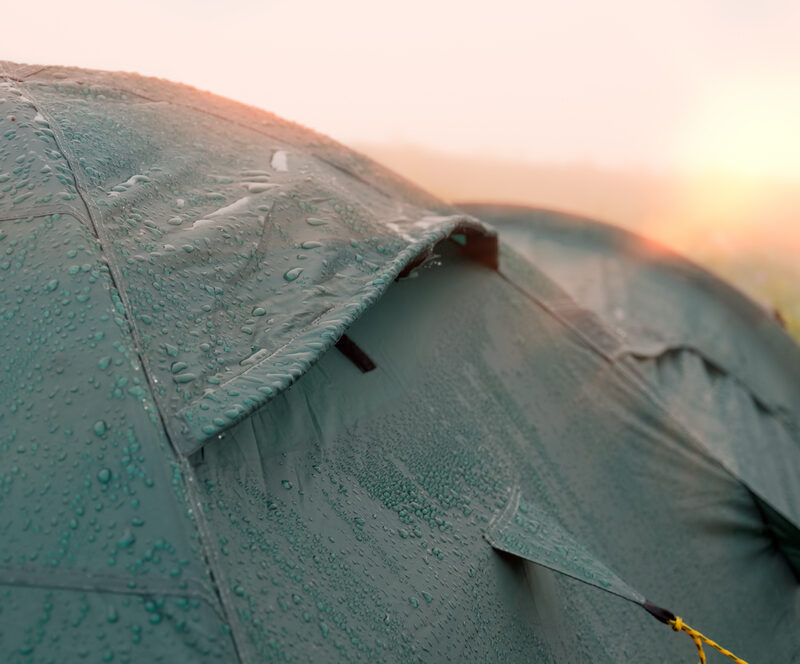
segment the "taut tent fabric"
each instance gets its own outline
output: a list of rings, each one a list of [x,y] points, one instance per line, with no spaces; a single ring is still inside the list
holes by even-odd
[[[798,600],[798,348],[766,313],[698,268],[614,229],[537,210],[453,209],[329,139],[260,111],[179,85],[127,74],[0,63],[0,631],[2,661],[228,662],[321,661],[690,662],[695,646],[641,609],[648,600],[675,612],[747,660],[782,663],[800,659]]]

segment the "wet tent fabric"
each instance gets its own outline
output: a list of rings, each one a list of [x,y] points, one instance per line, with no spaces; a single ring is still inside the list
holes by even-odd
[[[595,221],[552,211],[520,207],[476,204],[460,206],[465,210],[493,223],[503,233],[503,239],[550,276],[580,305],[596,313],[623,342],[624,353],[643,359],[654,359],[676,352],[689,351],[733,377],[757,397],[764,407],[782,414],[795,421],[800,417],[800,352],[796,343],[776,325],[770,314],[729,285],[677,254],[622,229]]]
[[[295,611],[300,630],[278,644],[288,654],[325,652],[333,633],[351,657],[382,658],[386,648],[402,648],[423,661],[472,660],[502,654],[513,661],[693,661],[692,647],[636,607],[573,578],[609,568],[626,584],[620,594],[644,595],[691,617],[737,653],[763,652],[765,633],[775,662],[797,657],[795,580],[790,567],[765,534],[760,513],[748,490],[726,471],[634,382],[498,275],[452,259],[394,287],[351,328],[350,336],[373,358],[379,369],[363,375],[338,354],[326,355],[296,386],[266,407],[259,418],[231,429],[219,445],[209,445],[198,471],[209,494],[209,521],[223,530],[226,543],[221,564],[235,576],[233,598],[246,631],[262,657],[279,632],[252,594],[274,594],[275,611]],[[542,512],[576,543],[554,561],[539,557],[555,533],[525,525]],[[307,596],[296,591],[311,573],[311,609],[323,607],[324,629],[314,619],[303,625]],[[542,298],[559,296],[544,279],[530,274],[529,287]],[[516,523],[517,550],[508,545],[504,520]],[[260,577],[257,567],[265,552],[277,562]],[[528,557],[570,575],[553,574],[524,562]],[[501,556],[487,547],[486,536],[517,557]],[[269,520],[274,538],[252,525]],[[565,569],[578,553],[582,560],[577,570]],[[414,329],[402,323],[413,316]]]
[[[718,441],[740,426],[752,426],[759,445],[796,445],[790,396],[792,353],[771,381],[772,360],[735,364],[749,353],[769,356],[773,337],[725,336],[726,356],[707,356],[737,382],[699,380],[647,367],[601,309],[577,296],[571,282],[531,259],[522,233],[500,225],[501,246],[492,228],[436,201],[340,145],[270,115],[180,86],[137,76],[3,63],[0,96],[0,321],[4,368],[0,391],[0,650],[7,661],[538,661],[542,662],[693,661],[693,646],[635,605],[646,597],[675,611],[745,658],[783,663],[800,657],[797,585],[790,559],[796,487],[787,469],[761,464],[743,436]],[[377,367],[365,374],[332,345],[345,332]],[[680,395],[698,383],[711,395],[706,428]],[[723,408],[742,392],[757,406],[730,426]],[[774,485],[764,488],[742,470],[753,464]],[[685,281],[686,297],[697,297],[704,283]],[[723,302],[710,316],[716,320],[736,310]]]
[[[613,359],[628,362],[645,380],[676,418],[697,435],[712,455],[753,490],[765,510],[765,518],[800,578],[800,489],[796,477],[800,461],[798,426],[800,422],[800,348],[775,322],[771,314],[722,281],[674,253],[623,230],[608,225],[552,211],[510,206],[467,205],[463,208],[493,222],[507,242],[555,280],[581,305],[598,315],[619,340]]]
[[[427,247],[456,231],[491,236],[480,224],[460,216],[442,217],[414,202],[416,197],[377,170],[371,182],[302,139],[310,133],[255,112],[241,118],[241,107],[228,102],[229,116],[212,104],[208,113],[191,106],[199,94],[188,91],[176,101],[160,94],[163,84],[136,78],[140,85],[120,88],[126,81],[96,72],[81,72],[72,79],[47,70],[33,75],[23,91],[12,79],[5,104],[9,127],[8,164],[13,194],[4,199],[7,215],[46,213],[53,205],[82,221],[102,243],[112,278],[119,287],[120,306],[130,314],[141,357],[175,444],[186,453],[287,385],[381,293],[407,263]],[[22,151],[21,168],[12,168]]]

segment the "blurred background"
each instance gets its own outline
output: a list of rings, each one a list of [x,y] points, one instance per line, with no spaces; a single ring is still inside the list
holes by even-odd
[[[322,132],[369,155],[448,201],[485,201],[519,203],[578,213],[630,228],[681,251],[735,283],[765,305],[779,309],[793,332],[800,336],[800,3],[790,0],[756,3],[737,0],[561,2],[418,0],[390,3],[361,0],[225,0],[139,0],[135,3],[38,0],[34,3],[4,2],[3,14],[8,20],[0,50],[0,59],[138,72],[186,83],[257,106]]]

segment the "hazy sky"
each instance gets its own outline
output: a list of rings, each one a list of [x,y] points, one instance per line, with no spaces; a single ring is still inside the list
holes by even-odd
[[[537,2],[446,0],[407,0],[389,3],[378,0],[226,0],[139,0],[127,3],[92,0],[67,2],[1,0],[4,25],[0,59],[134,71],[189,83],[278,113],[347,142],[405,141],[445,150],[542,161],[587,161],[602,165],[727,169],[747,175],[769,174],[800,178],[800,1],[767,2],[674,0],[657,5],[639,0]]]

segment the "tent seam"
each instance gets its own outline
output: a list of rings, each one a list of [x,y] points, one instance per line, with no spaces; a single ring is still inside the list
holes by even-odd
[[[167,586],[152,587],[146,584],[141,586],[142,577],[122,578],[91,574],[76,574],[60,570],[55,578],[49,578],[43,581],[37,579],[24,577],[42,577],[42,570],[38,569],[33,570],[14,567],[0,566],[0,585],[10,587],[44,588],[104,594],[116,594],[146,596],[159,595],[181,597],[193,597],[206,602],[220,619],[226,619],[220,612],[220,608],[201,583],[193,583],[194,588],[181,588],[179,584],[172,583]],[[101,582],[106,585],[101,586],[90,583],[81,584],[78,576],[94,582]],[[22,571],[22,578],[8,578],[8,572],[12,573]],[[136,582],[136,587],[129,586],[130,582]],[[159,583],[169,580],[154,579]]]
[[[501,270],[498,270],[498,275],[506,282],[517,290],[524,296],[538,306],[560,324],[568,329],[584,342],[587,347],[613,366],[615,362],[614,356],[606,352],[591,336],[586,334],[580,327],[573,324],[560,315],[556,310],[545,301],[533,294],[523,287],[518,284]],[[582,308],[575,301],[575,310],[585,312],[593,315],[591,311]],[[616,338],[612,331],[605,328],[612,337]],[[598,322],[602,323],[601,319],[596,317]]]
[[[0,214],[0,222],[22,220],[30,218],[35,218],[61,214],[73,216],[87,226],[89,226],[90,222],[86,215],[74,207],[62,205],[47,205],[49,206],[30,207],[12,211],[6,213]]]
[[[511,520],[519,507],[521,496],[521,490],[517,484],[511,490],[506,506],[491,519],[486,527],[487,539],[493,539],[492,533],[496,531],[498,535],[502,535],[506,530]]]

